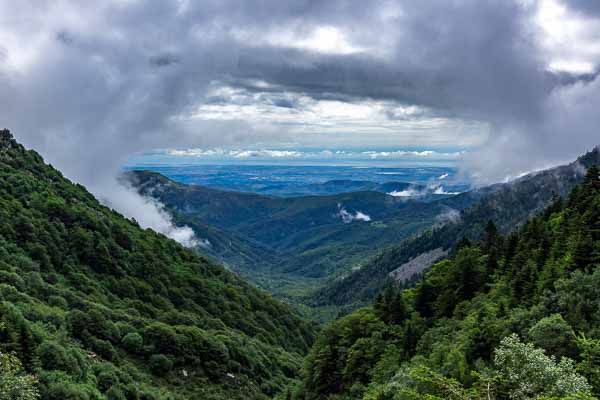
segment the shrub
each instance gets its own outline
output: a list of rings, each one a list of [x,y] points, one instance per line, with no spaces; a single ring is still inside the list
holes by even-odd
[[[119,387],[115,386],[113,386],[106,392],[106,396],[107,400],[127,400],[127,399],[123,392]]]
[[[111,361],[116,360],[117,354],[114,348],[111,343],[105,340],[94,338],[92,338],[91,346],[94,351],[101,357],[106,360]]]
[[[171,371],[173,366],[173,362],[166,356],[162,354],[157,354],[150,357],[149,364],[150,368],[155,375],[162,375],[166,374]]]
[[[529,331],[529,336],[535,345],[544,349],[548,352],[558,357],[573,357],[577,355],[577,349],[575,341],[575,335],[570,325],[564,320],[560,314],[554,314],[550,316],[543,318],[534,325]]]
[[[133,333],[129,333],[124,336],[122,340],[122,344],[124,348],[128,351],[132,353],[138,353],[142,350],[143,344],[143,340],[142,336],[135,332]]]
[[[115,372],[108,370],[104,370],[99,373],[97,377],[97,388],[103,392],[107,392],[110,388],[119,383],[119,379]]]
[[[72,371],[72,368],[69,357],[65,349],[58,343],[49,341],[45,341],[38,347],[38,355],[44,369],[51,370],[61,370],[67,372]]]
[[[50,296],[48,299],[48,304],[52,306],[61,308],[63,309],[67,309],[68,305],[67,301],[61,296],[59,296],[53,295],[55,296]]]

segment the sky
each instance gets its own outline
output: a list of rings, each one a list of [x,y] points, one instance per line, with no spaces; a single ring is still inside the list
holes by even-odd
[[[248,0],[162,1],[124,0],[89,1],[45,0],[0,0],[0,124],[12,130],[19,141],[39,151],[48,161],[121,209],[113,178],[132,155],[163,148],[169,155],[209,152],[279,152],[279,158],[296,157],[295,151],[380,151],[393,153],[453,154],[459,166],[482,184],[571,160],[600,142],[599,124],[600,84],[597,74],[600,57],[600,2],[593,0],[387,0],[366,2],[355,0]]]

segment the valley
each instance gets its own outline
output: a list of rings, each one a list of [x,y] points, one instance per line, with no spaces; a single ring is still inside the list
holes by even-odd
[[[371,191],[347,192],[321,196],[277,197],[213,189],[204,186],[180,184],[154,172],[142,171],[128,171],[125,176],[143,196],[151,196],[165,206],[178,224],[190,226],[203,243],[201,250],[214,256],[234,270],[253,280],[262,287],[280,296],[301,299],[328,280],[348,274],[366,258],[433,225],[444,223],[478,200],[479,192],[456,195],[428,193],[412,197],[392,196],[385,192]],[[420,186],[410,183],[386,183],[379,185],[387,190],[401,190]]]
[[[582,177],[581,169],[600,161],[600,157],[596,149],[567,166],[531,174],[506,184],[498,184],[454,194],[435,194],[422,184],[393,182],[374,184],[363,181],[346,184],[346,191],[355,187],[372,189],[323,195],[281,197],[216,189],[194,184],[178,183],[156,172],[144,171],[128,171],[124,177],[143,195],[152,197],[164,205],[178,224],[190,226],[202,242],[201,249],[266,290],[283,299],[308,306],[326,319],[334,313],[368,303],[389,281],[389,274],[423,253],[437,249],[448,251],[463,237],[474,241],[482,236],[486,221],[493,220],[505,234],[548,205],[556,196],[565,196]],[[420,266],[413,266],[403,280],[414,281],[435,259]],[[408,189],[425,194],[409,196],[396,196],[388,194]],[[320,186],[331,187],[338,181],[329,181]]]

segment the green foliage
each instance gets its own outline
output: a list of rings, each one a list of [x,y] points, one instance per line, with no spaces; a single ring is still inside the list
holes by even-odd
[[[535,345],[544,349],[548,352],[558,357],[577,357],[577,352],[576,339],[573,330],[569,324],[564,320],[560,314],[554,314],[543,318],[539,321],[529,330],[528,335],[531,340]]]
[[[32,400],[39,399],[39,392],[37,388],[37,381],[34,377],[23,372],[20,360],[11,354],[0,353],[0,400]]]
[[[580,350],[580,355],[581,361],[578,365],[578,371],[586,377],[594,389],[594,395],[600,396],[600,368],[597,367],[600,365],[600,339],[589,339],[583,334],[577,338],[577,344]]]
[[[499,372],[506,378],[506,384],[510,387],[511,399],[528,399],[534,397],[563,397],[578,394],[589,394],[591,388],[585,378],[575,372],[575,362],[563,356],[558,363],[553,356],[547,356],[542,349],[537,349],[531,344],[525,344],[520,341],[518,335],[514,334],[503,339],[499,347],[495,352],[494,363]]]
[[[277,301],[206,258],[151,230],[142,230],[138,225],[99,203],[81,186],[68,181],[55,169],[45,164],[38,154],[19,145],[7,131],[0,131],[0,323],[0,352],[18,356],[26,373],[17,377],[35,374],[42,399],[115,399],[252,398],[263,399],[273,395],[298,378],[302,357],[314,339],[314,326],[301,320],[294,309]],[[235,384],[229,381],[228,373],[236,376]],[[166,376],[161,375],[167,369],[172,371]],[[159,369],[161,376],[153,375]]]
[[[149,363],[151,371],[155,374],[160,376],[164,376],[172,370],[173,366],[173,362],[166,356],[162,354],[157,354],[150,357]]]
[[[130,332],[125,335],[122,340],[122,344],[126,350],[134,354],[138,353],[142,350],[143,344],[143,339],[141,335],[136,332]]]
[[[552,399],[589,399],[600,394],[600,231],[600,187],[597,170],[590,168],[591,172],[565,201],[557,201],[506,238],[500,235],[493,224],[486,224],[481,242],[462,242],[449,258],[433,265],[414,289],[388,287],[376,298],[372,308],[362,309],[333,323],[321,333],[307,357],[305,379],[296,397],[300,399],[378,399],[484,399],[493,400],[540,398]],[[372,329],[354,329],[349,326],[370,326]]]
[[[416,400],[420,399],[437,400],[447,399],[448,400],[466,400],[475,398],[455,380],[447,378],[425,366],[408,367],[401,370],[389,381],[381,385],[373,385],[365,395],[363,400]]]
[[[385,324],[376,317],[372,311],[365,309],[356,312],[335,322],[323,330],[317,342],[307,357],[307,365],[306,386],[308,391],[320,395],[324,395],[344,390],[357,383],[367,383],[369,379],[368,370],[370,365],[376,361],[378,353],[384,351],[378,344],[383,344],[379,335]],[[307,398],[320,398],[316,395]]]

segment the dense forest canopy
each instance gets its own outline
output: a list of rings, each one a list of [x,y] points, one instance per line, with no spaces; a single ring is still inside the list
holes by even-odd
[[[38,398],[36,392],[44,399],[225,399],[270,398],[297,377],[303,355],[312,343],[315,330],[311,324],[302,321],[291,307],[281,304],[204,257],[153,231],[141,229],[136,223],[103,206],[81,186],[71,183],[33,151],[25,149],[5,130],[0,132],[0,355],[0,399]]]
[[[583,182],[564,201],[559,199],[516,232],[503,237],[491,221],[486,226],[480,242],[461,241],[453,257],[435,264],[416,287],[401,291],[391,285],[377,297],[372,307],[361,309],[334,322],[322,331],[307,358],[303,384],[288,394],[295,399],[354,399],[377,400],[434,399],[523,399],[536,398],[587,399],[600,394],[600,180],[598,167],[591,165]]]

